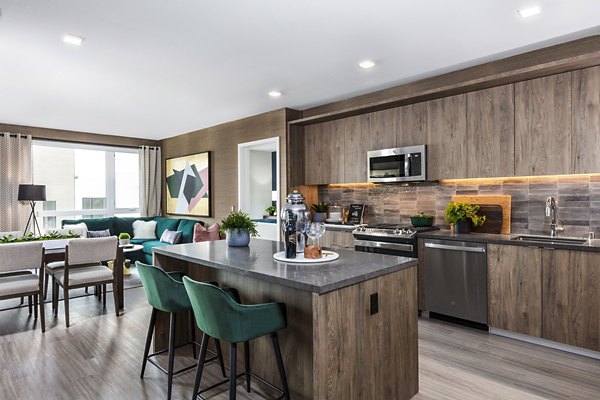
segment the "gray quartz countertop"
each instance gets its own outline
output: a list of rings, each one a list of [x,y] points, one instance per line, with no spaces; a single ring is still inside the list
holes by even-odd
[[[412,258],[335,249],[340,255],[339,259],[331,262],[311,264],[298,264],[278,262],[273,259],[273,254],[283,250],[283,243],[258,239],[252,239],[248,247],[229,247],[224,240],[174,245],[154,248],[155,253],[238,274],[320,294],[332,291],[416,265],[417,260]]]
[[[473,232],[468,234],[455,234],[448,230],[441,230],[437,231],[419,233],[418,237],[424,239],[437,239],[457,241],[474,242],[510,245],[532,247],[559,249],[570,250],[596,252],[600,252],[600,240],[595,240],[591,243],[587,242],[583,244],[544,243],[529,241],[516,240],[521,234],[506,235],[498,234],[493,234],[477,233]],[[581,240],[585,240],[583,237]]]

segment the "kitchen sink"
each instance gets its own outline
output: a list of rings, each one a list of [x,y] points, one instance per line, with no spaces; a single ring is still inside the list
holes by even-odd
[[[586,239],[576,238],[554,238],[547,236],[531,236],[523,235],[514,238],[511,240],[516,240],[520,241],[553,244],[579,245],[584,245],[587,241]]]

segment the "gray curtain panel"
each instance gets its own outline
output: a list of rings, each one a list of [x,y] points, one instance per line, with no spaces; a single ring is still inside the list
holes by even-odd
[[[30,210],[29,205],[25,202],[21,202],[17,201],[19,184],[32,184],[32,136],[5,132],[0,132],[0,231],[22,231],[26,225]]]
[[[139,151],[139,160],[140,166],[139,170],[140,176],[140,210],[141,216],[154,216],[161,215],[162,173],[162,168],[161,147],[140,146]]]

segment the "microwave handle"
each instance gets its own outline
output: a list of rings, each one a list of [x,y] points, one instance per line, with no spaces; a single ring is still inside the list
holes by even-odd
[[[411,176],[411,165],[410,154],[406,154],[404,158],[404,176],[408,177]]]

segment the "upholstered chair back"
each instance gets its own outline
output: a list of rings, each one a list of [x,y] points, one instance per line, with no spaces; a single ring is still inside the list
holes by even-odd
[[[18,270],[39,268],[42,266],[43,250],[43,245],[41,241],[37,241],[33,242],[24,242],[5,244],[0,244],[0,272],[9,272]]]
[[[89,264],[116,259],[118,242],[118,238],[114,235],[109,237],[93,238],[82,238],[69,240],[67,247],[67,261],[70,266],[84,264]]]

